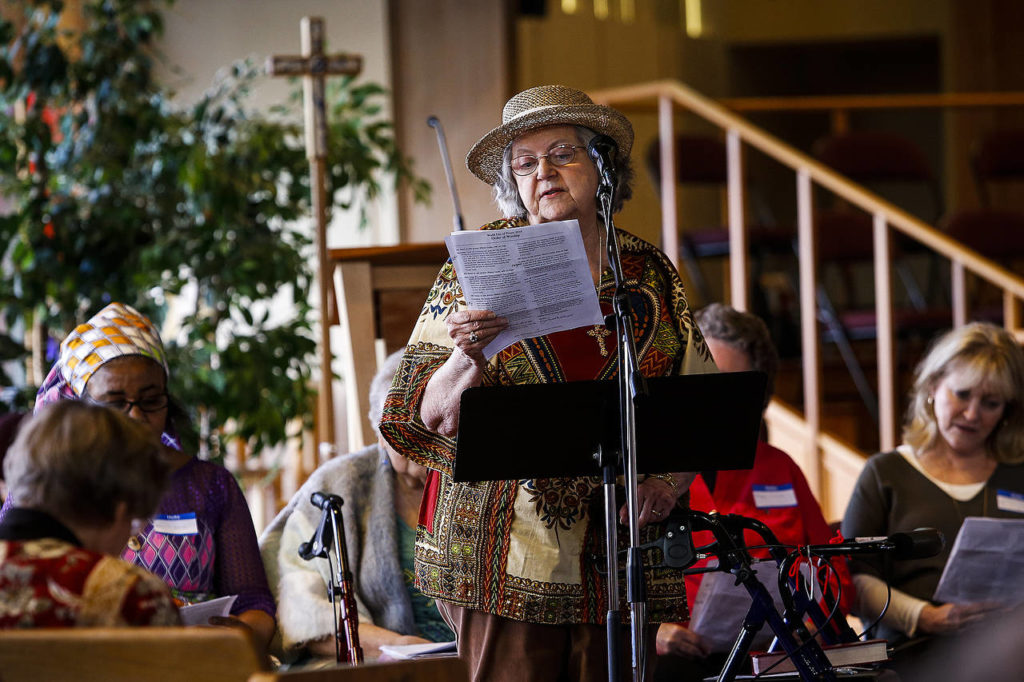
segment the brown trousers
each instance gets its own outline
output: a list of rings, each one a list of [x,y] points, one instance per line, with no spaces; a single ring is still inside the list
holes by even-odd
[[[547,625],[520,622],[477,610],[459,607],[442,601],[436,601],[440,613],[456,633],[459,656],[468,665],[470,682],[608,682],[606,626],[593,624]],[[620,681],[631,680],[631,652],[628,628],[624,628],[620,643]],[[657,625],[648,626],[647,679],[653,679],[655,639]]]

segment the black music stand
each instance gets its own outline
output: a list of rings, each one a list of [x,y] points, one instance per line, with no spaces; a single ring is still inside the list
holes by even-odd
[[[587,381],[555,384],[477,387],[463,391],[453,477],[456,482],[601,475],[600,463],[594,458],[599,446],[609,453],[619,449],[618,383],[611,381]],[[747,469],[752,467],[764,404],[765,374],[758,372],[735,372],[646,379],[651,394],[637,403],[639,473]]]
[[[609,593],[617,596],[617,506],[614,487],[621,460],[619,381],[590,381],[553,384],[469,388],[462,393],[453,477],[456,482],[532,479],[571,476],[603,476],[604,486],[605,526]],[[634,400],[636,432],[636,473],[749,469],[753,464],[764,404],[766,376],[758,372],[704,374],[646,379],[646,395]],[[621,623],[618,599],[610,596],[606,623],[609,678],[614,679],[618,666],[618,629]],[[626,560],[633,591],[627,597],[630,603],[643,603],[642,562],[633,547],[629,548],[636,561]],[[647,617],[634,615],[634,633],[641,631]],[[638,646],[634,637],[634,666],[642,643]]]

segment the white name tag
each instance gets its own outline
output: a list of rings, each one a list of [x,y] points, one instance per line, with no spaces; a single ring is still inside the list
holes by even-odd
[[[756,507],[760,509],[794,507],[798,504],[792,484],[784,484],[782,485],[753,485],[753,496]]]
[[[997,509],[1004,511],[1009,511],[1024,514],[1024,494],[1016,492],[1004,490],[997,490]]]
[[[154,530],[166,535],[190,535],[198,533],[198,528],[195,511],[183,514],[167,515],[157,515],[152,521]]]

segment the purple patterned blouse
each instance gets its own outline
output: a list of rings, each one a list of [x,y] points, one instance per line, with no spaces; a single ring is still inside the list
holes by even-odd
[[[155,517],[140,534],[132,538],[122,555],[123,559],[146,569],[164,579],[176,597],[186,602],[196,602],[219,596],[238,595],[231,611],[235,614],[254,609],[262,610],[274,617],[276,610],[261,559],[251,516],[243,494],[233,476],[222,466],[194,458],[173,474],[166,494]]]

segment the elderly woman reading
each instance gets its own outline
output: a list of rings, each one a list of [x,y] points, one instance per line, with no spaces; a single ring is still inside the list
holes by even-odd
[[[156,508],[168,480],[169,467],[160,454],[159,440],[147,428],[113,411],[80,403],[61,403],[43,409],[23,426],[4,463],[4,476],[19,501],[0,524],[0,628],[166,625],[181,623],[168,587],[157,577],[118,558],[138,519],[148,518]]]
[[[461,392],[478,385],[540,384],[614,378],[617,374],[618,350],[614,335],[602,325],[565,331],[517,342],[488,360],[482,351],[508,323],[492,311],[468,309],[450,261],[442,268],[415,327],[385,407],[380,432],[402,454],[430,469],[416,544],[416,572],[419,588],[434,598],[456,631],[460,656],[469,663],[472,680],[594,680],[607,678],[605,628],[606,598],[602,551],[603,518],[590,515],[591,502],[600,495],[600,477],[454,483],[452,471]],[[629,157],[633,141],[632,125],[619,111],[593,103],[586,94],[562,85],[534,87],[513,97],[504,107],[502,124],[482,137],[467,154],[467,166],[476,176],[493,187],[504,218],[481,229],[514,229],[550,221],[577,220],[602,311],[610,314],[614,281],[605,256],[605,219],[598,209],[599,172],[585,149],[596,133],[607,135],[617,143],[618,190],[615,212],[630,195]],[[635,236],[618,229],[626,288],[636,315],[634,329],[642,371],[646,377],[715,371],[711,356],[692,321],[678,273],[663,253]],[[689,486],[693,475],[664,473],[646,477],[638,486],[638,512],[645,542],[658,534],[650,522],[665,518]],[[686,613],[683,579],[680,573],[651,568],[645,572],[650,622],[683,620]],[[545,447],[545,433],[536,433],[537,449]],[[682,448],[687,434],[679,433]]]

